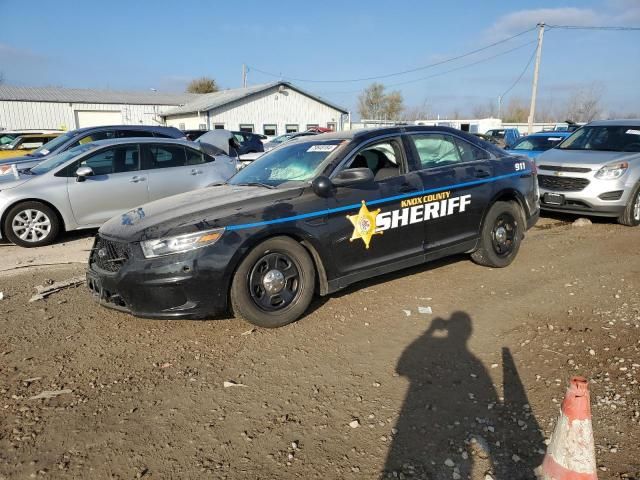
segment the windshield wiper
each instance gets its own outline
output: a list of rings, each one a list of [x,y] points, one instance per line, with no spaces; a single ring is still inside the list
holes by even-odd
[[[242,186],[258,186],[267,188],[271,189],[275,189],[276,187],[272,185],[264,184],[266,183],[254,182],[245,182],[241,183],[237,183],[233,185]]]

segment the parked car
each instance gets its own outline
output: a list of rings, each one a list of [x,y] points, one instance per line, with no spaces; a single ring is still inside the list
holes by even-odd
[[[0,147],[0,159],[11,158],[18,156],[22,156],[30,153],[44,144],[56,138],[62,134],[62,132],[57,133],[37,134],[25,134],[15,137],[13,141]]]
[[[485,135],[487,135],[495,139],[504,139],[505,133],[505,129],[490,129],[485,132]]]
[[[29,134],[59,133],[61,134],[65,132],[60,130],[26,129],[22,130],[0,130],[0,148],[9,144],[15,140],[18,136]]]
[[[251,153],[264,152],[264,146],[262,140],[263,137],[266,138],[265,136],[247,132],[237,131],[232,131],[238,143],[238,155],[242,155]]]
[[[576,131],[556,147],[541,154],[536,160],[541,197],[541,208],[547,210],[617,218],[618,223],[631,226],[640,225],[640,120],[608,120],[592,122]]]
[[[317,135],[319,133],[311,131],[306,132],[294,132],[281,135],[274,138],[270,141],[264,144],[264,151],[266,152],[271,150],[282,144],[294,139],[307,136]]]
[[[495,145],[501,146],[503,144],[497,139],[499,138],[495,137],[486,134],[478,133],[471,133],[471,134],[484,141],[486,141]]]
[[[97,227],[110,218],[149,201],[196,189],[230,178],[237,170],[236,159],[228,156],[225,146],[209,145],[210,155],[204,146],[184,140],[152,138],[123,138],[115,140],[104,140],[81,144],[63,152],[49,157],[37,165],[21,172],[13,168],[9,174],[0,177],[0,200],[1,236],[19,246],[34,247],[51,243],[60,231]],[[119,217],[123,223],[130,220],[130,215],[138,215],[134,212]]]
[[[507,155],[504,151],[461,131],[442,127],[409,126],[348,131],[299,138],[267,153],[232,177],[227,184],[200,190],[143,205],[126,224],[119,215],[101,226],[90,256],[86,282],[101,304],[150,318],[200,318],[224,313],[230,305],[235,314],[262,327],[277,327],[292,322],[305,313],[316,291],[325,296],[361,280],[452,254],[470,253],[478,264],[504,268],[515,259],[525,231],[534,225],[539,212],[535,172],[531,160]]]
[[[568,137],[572,133],[565,131],[554,131],[552,132],[540,132],[522,137],[515,142],[507,151],[510,153],[517,155],[524,155],[530,158],[535,158],[545,151],[555,147],[560,144],[561,141]]]
[[[195,141],[201,136],[205,133],[209,131],[210,130],[204,129],[192,129],[188,130],[182,130],[183,133],[188,140]]]
[[[20,169],[29,168],[36,165],[51,156],[65,151],[79,145],[100,140],[139,137],[173,138],[178,139],[185,138],[181,131],[172,127],[135,125],[88,127],[67,132],[48,142],[28,155],[11,158],[0,161],[0,169],[4,166],[14,164]]]

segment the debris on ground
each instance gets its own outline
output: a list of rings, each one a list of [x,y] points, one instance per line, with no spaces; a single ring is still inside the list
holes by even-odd
[[[233,381],[224,381],[223,384],[224,388],[235,387],[247,387],[244,384]]]
[[[575,227],[584,227],[592,225],[592,221],[590,219],[586,218],[578,218],[573,222],[572,226]]]
[[[72,389],[65,389],[61,390],[44,391],[37,395],[30,397],[29,400],[47,399],[54,398],[60,395],[72,393]]]
[[[74,287],[81,284],[85,283],[85,275],[81,276],[76,276],[64,281],[56,282],[46,286],[42,285],[39,285],[35,287],[37,293],[31,297],[30,302],[41,300],[52,294],[60,291],[67,288]]]
[[[422,307],[424,306],[419,306],[418,309],[419,313],[424,314],[432,314],[433,312],[431,307],[430,306]]]

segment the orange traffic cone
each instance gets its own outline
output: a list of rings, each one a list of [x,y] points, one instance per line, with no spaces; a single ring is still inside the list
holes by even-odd
[[[573,377],[561,407],[561,412],[546,453],[543,463],[538,472],[539,476],[542,480],[597,480],[594,442],[592,429],[588,381],[582,377]]]

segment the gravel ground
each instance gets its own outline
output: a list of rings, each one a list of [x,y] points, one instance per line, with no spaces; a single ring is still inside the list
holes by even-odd
[[[145,321],[96,306],[84,286],[66,289],[41,301],[29,302],[35,286],[83,274],[84,262],[91,235],[66,236],[63,244],[35,251],[0,245],[0,320],[0,478],[184,478],[257,479],[484,478],[488,471],[497,479],[532,478],[553,428],[569,377],[580,373],[591,379],[591,399],[599,479],[640,478],[640,294],[640,230],[599,221],[579,229],[559,218],[543,220],[526,238],[515,264],[501,270],[478,267],[462,256],[364,282],[315,303],[312,312],[302,320],[279,330],[259,330],[238,319],[215,321]],[[32,398],[54,390],[53,398]]]

